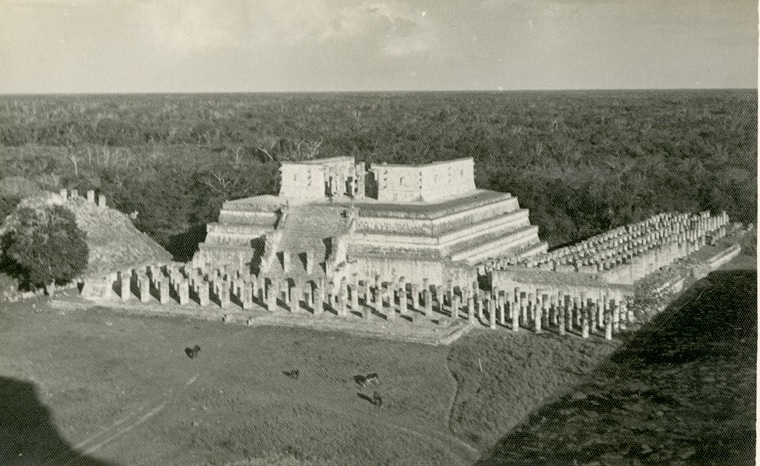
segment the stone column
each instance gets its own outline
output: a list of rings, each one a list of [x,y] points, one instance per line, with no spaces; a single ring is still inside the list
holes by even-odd
[[[535,303],[534,320],[534,330],[536,334],[542,333],[542,303],[537,302]]]
[[[324,296],[324,288],[317,286],[313,292],[313,313],[318,316],[322,314],[324,310],[324,302],[323,304]]]
[[[437,285],[436,288],[435,299],[437,300],[439,312],[444,315],[444,298],[443,294],[444,294],[442,285]]]
[[[618,333],[620,330],[620,319],[619,310],[613,298],[608,298],[606,302],[607,302],[606,307],[607,311],[610,315],[612,321],[613,327],[613,332]]]
[[[585,307],[581,309],[582,318],[582,322],[581,324],[582,328],[582,338],[588,338],[589,336],[589,319],[590,309],[589,309]]]
[[[379,314],[383,313],[382,312],[382,301],[383,301],[381,285],[379,281],[380,280],[376,280],[374,290],[373,289],[374,296],[373,303],[375,311]]]
[[[414,282],[411,286],[412,300],[412,310],[416,311],[420,309],[419,304],[419,293],[420,295],[419,286],[415,283]]]
[[[326,295],[326,299],[325,301],[327,305],[327,311],[336,311],[337,315],[337,296],[335,292],[335,288],[332,283],[327,283],[325,291]]]
[[[130,298],[131,292],[130,287],[131,289],[131,271],[122,271],[119,278],[120,288],[120,296],[122,301],[126,301]]]
[[[611,315],[607,312],[604,317],[605,317],[605,339],[608,340],[612,340],[613,325]]]
[[[542,326],[545,328],[549,328],[550,322],[549,316],[550,304],[549,295],[544,293],[541,297],[541,316]]]
[[[251,282],[242,282],[242,294],[241,298],[242,308],[245,310],[249,310],[253,308],[253,286]]]
[[[475,320],[475,309],[474,311],[475,302],[474,298],[470,290],[466,290],[467,312],[467,318],[469,323],[473,323]]]
[[[178,301],[180,305],[185,305],[189,303],[189,285],[187,281],[183,279],[178,282],[177,287]]]
[[[230,285],[228,281],[223,281],[219,290],[219,295],[220,306],[223,310],[230,306]]]
[[[306,294],[305,299],[306,307],[313,310],[314,303],[315,287],[314,283],[310,281],[306,281],[304,285]]]
[[[390,285],[386,288],[386,292],[388,296],[388,304],[387,309],[385,313],[387,320],[394,320],[396,316],[395,306],[394,299],[394,293],[392,288]],[[382,295],[380,301],[382,305],[383,300]]]
[[[511,325],[512,331],[517,332],[519,331],[520,315],[517,308],[517,304],[516,302],[512,313]]]
[[[167,278],[164,278],[159,281],[159,302],[162,304],[167,304],[170,300],[170,293],[169,282]]]
[[[303,295],[303,291],[300,282],[295,282],[291,290],[290,311],[294,313],[299,312],[300,308],[300,302]]]
[[[348,291],[350,295],[351,303],[351,307],[352,311],[359,312],[359,298],[358,287],[356,283],[354,283],[348,286]]]
[[[346,301],[347,301],[346,296],[341,290],[338,294],[337,299],[338,304],[337,309],[337,315],[340,317],[346,317],[348,312],[347,310]]]
[[[527,315],[528,297],[521,293],[520,298],[520,321],[523,325],[527,325]]]
[[[431,292],[428,286],[423,290],[424,308],[424,314],[428,317],[432,316],[433,311],[432,296]]]
[[[270,281],[270,282],[266,284],[266,307],[269,312],[273,312],[276,310],[277,302],[276,303],[277,297],[277,293],[276,288],[274,282]]]
[[[282,296],[283,302],[286,307],[290,308],[290,282],[286,279],[284,279],[278,283],[278,297]]]
[[[461,298],[458,294],[454,294],[452,298],[452,319],[457,320],[458,320],[460,316],[459,315],[461,304]]]
[[[150,282],[148,277],[141,274],[139,283],[140,299],[141,303],[146,303],[150,301]]]
[[[314,269],[315,262],[314,257],[314,253],[311,251],[306,251],[305,254],[305,273],[308,275],[312,274]]]
[[[497,298],[497,302],[499,311],[499,321],[500,325],[505,326],[506,324],[506,299],[503,293],[499,293]]]
[[[496,329],[496,305],[495,301],[492,297],[491,299],[488,299],[488,304],[489,324],[489,328],[492,329]]]
[[[403,315],[408,315],[409,313],[407,292],[406,289],[406,285],[402,277],[399,287],[399,303],[400,313]]]
[[[560,336],[565,336],[565,308],[561,300],[560,300],[557,307],[556,311],[558,323],[558,331]]]
[[[252,299],[254,300],[261,299],[259,296],[259,290],[262,288],[260,284],[260,280],[258,277],[252,276],[251,281],[251,291]],[[263,289],[262,292],[263,294]]]
[[[87,201],[94,204],[95,202],[95,194],[94,190],[87,190],[86,194],[87,198]]]
[[[198,301],[200,306],[209,306],[209,284],[203,279],[201,279],[198,284],[197,287]]]
[[[597,299],[596,303],[597,317],[597,328],[601,329],[601,328],[605,326],[606,300],[602,299]]]

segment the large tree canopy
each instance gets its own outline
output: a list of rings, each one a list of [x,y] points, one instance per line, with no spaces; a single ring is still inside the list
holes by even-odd
[[[8,259],[15,263],[19,277],[30,286],[48,285],[55,282],[61,283],[71,280],[87,267],[89,252],[84,233],[76,224],[74,214],[63,207],[57,205],[40,210],[24,207],[18,208],[8,226],[8,230],[3,240],[5,253]]]

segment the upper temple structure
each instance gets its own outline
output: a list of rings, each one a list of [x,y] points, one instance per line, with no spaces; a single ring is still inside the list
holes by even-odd
[[[281,188],[278,196],[266,195],[224,202],[218,223],[209,224],[206,239],[193,261],[198,265],[234,270],[249,269],[254,275],[303,282],[321,279],[331,283],[345,278],[388,281],[404,278],[409,283],[426,280],[432,283],[470,286],[477,278],[476,266],[493,257],[526,257],[547,251],[547,244],[539,240],[537,227],[530,224],[527,208],[521,209],[517,199],[509,194],[477,189],[474,182],[474,161],[469,158],[419,165],[374,164],[368,169],[365,163],[356,163],[352,156],[301,162],[283,162],[281,168]]]

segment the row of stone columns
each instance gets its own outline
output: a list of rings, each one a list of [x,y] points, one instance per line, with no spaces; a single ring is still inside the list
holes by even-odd
[[[59,192],[60,197],[64,200],[72,199],[79,197],[79,192],[75,189],[72,190],[62,189]],[[86,193],[86,198],[88,202],[95,204],[96,202],[96,195],[94,190],[87,190]],[[106,207],[106,197],[102,194],[98,194],[97,199],[97,205],[100,207]]]
[[[493,290],[489,293],[481,293],[476,287],[459,289],[453,287],[431,286],[425,279],[422,286],[407,283],[404,277],[393,283],[382,283],[378,276],[372,285],[366,281],[349,283],[344,277],[338,284],[325,283],[324,279],[303,283],[273,280],[258,280],[249,274],[235,273],[223,275],[220,270],[208,276],[196,269],[168,266],[149,266],[147,271],[127,270],[114,275],[118,296],[125,301],[134,293],[143,302],[149,302],[153,295],[162,305],[173,301],[185,306],[194,300],[201,306],[208,306],[213,300],[223,309],[229,308],[233,300],[244,309],[251,309],[257,296],[270,312],[277,310],[280,300],[292,312],[300,312],[302,300],[315,316],[322,314],[326,307],[340,317],[348,317],[349,309],[363,318],[370,318],[372,312],[388,320],[394,320],[398,314],[412,321],[418,316],[432,317],[434,312],[454,320],[465,319],[471,323],[480,323],[492,329],[504,327],[516,332],[526,328],[541,334],[545,329],[555,328],[561,336],[573,331],[585,338],[600,331],[609,339],[633,320],[633,315],[627,308],[625,299],[607,296],[590,296],[583,292],[575,293],[538,289]]]
[[[514,265],[560,271],[601,272],[627,263],[633,258],[646,254],[650,251],[669,247],[673,243],[677,243],[679,252],[673,259],[687,255],[705,245],[707,241],[713,241],[725,235],[729,219],[725,212],[713,217],[708,211],[696,215],[664,213],[656,215],[644,221],[614,229],[570,246],[526,258],[509,257],[492,259],[486,263],[486,270],[499,269]]]
[[[597,332],[603,333],[606,339],[611,339],[613,334],[625,329],[626,324],[635,320],[624,299],[605,296],[595,298],[584,293],[568,293],[549,290],[522,290],[518,287],[506,292],[496,290],[482,298],[478,296],[476,305],[478,309],[485,309],[488,314],[487,320],[480,318],[483,323],[493,329],[499,326],[508,327],[517,333],[522,328],[531,329],[536,333],[542,333],[544,329],[555,328],[561,336],[569,332],[578,332],[584,339]],[[486,301],[485,306],[480,303],[481,299]]]

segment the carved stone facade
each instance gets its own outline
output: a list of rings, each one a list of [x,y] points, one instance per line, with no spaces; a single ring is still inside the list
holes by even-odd
[[[382,164],[375,166],[371,169],[377,184],[377,200],[384,202],[397,202],[401,203],[412,202],[430,202],[463,194],[475,190],[474,177],[474,162],[472,158],[464,158],[456,160],[413,166]]]

